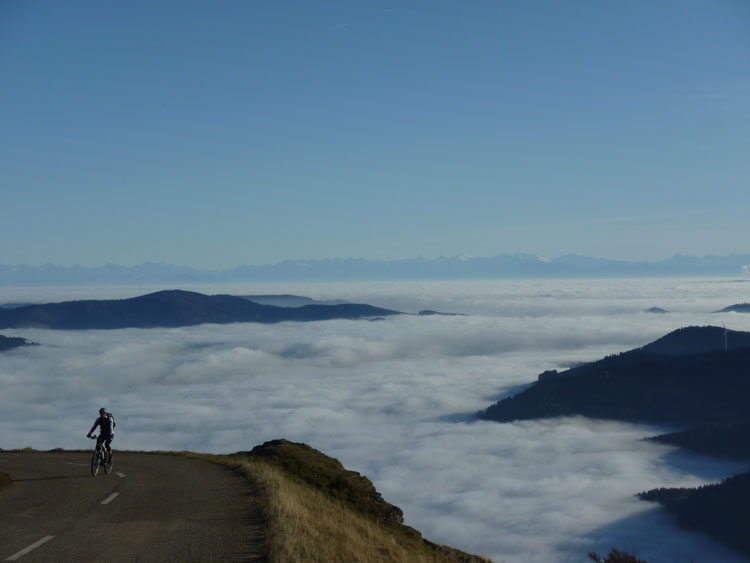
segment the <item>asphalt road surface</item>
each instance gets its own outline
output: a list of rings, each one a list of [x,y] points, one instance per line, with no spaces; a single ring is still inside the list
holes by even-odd
[[[0,493],[0,561],[41,562],[216,562],[263,561],[261,521],[248,482],[230,470],[209,462],[179,456],[115,452],[113,472],[92,477],[89,468],[90,453],[52,452],[0,452],[0,471],[11,475],[14,483]]]

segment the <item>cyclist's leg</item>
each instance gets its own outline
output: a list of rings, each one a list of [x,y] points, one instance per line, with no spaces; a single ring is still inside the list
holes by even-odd
[[[105,438],[104,444],[109,456],[111,457],[112,455],[111,443],[113,439],[114,435],[111,435]]]
[[[97,437],[96,448],[99,449],[101,448],[104,438],[101,434]]]

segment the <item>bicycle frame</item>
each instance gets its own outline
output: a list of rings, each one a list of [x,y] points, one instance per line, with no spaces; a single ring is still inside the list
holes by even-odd
[[[91,472],[92,476],[96,476],[101,466],[104,470],[104,473],[107,474],[112,470],[112,460],[111,455],[108,454],[103,442],[99,442],[98,436],[93,436],[90,438],[97,440],[97,444],[94,449],[91,460]]]

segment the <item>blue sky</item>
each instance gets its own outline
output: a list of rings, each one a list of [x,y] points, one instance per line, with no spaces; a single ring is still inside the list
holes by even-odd
[[[152,261],[211,268],[335,257],[383,259],[462,254],[486,256],[519,251],[555,256],[574,253],[614,258],[658,260],[675,254],[748,252],[750,199],[750,3],[743,0],[615,1],[235,2],[59,2],[6,0],[0,3],[0,238],[0,264],[129,265]]]

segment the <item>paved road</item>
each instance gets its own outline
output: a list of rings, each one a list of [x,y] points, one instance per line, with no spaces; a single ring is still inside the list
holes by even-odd
[[[262,537],[260,523],[252,492],[245,480],[219,465],[177,456],[115,452],[113,473],[90,477],[88,453],[51,452],[0,452],[0,472],[10,473],[14,481],[10,488],[0,492],[0,561],[43,562],[135,561],[140,562],[210,562],[261,561]]]

